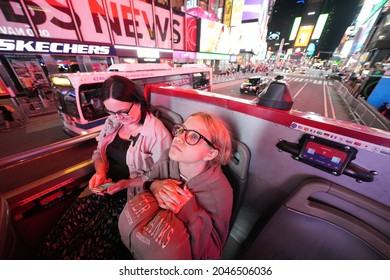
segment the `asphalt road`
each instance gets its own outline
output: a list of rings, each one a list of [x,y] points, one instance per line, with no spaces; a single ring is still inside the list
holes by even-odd
[[[334,80],[327,80],[315,72],[311,72],[311,74],[284,74],[294,103],[291,109],[304,112],[311,113],[334,119],[352,121],[352,119],[343,105],[338,94],[333,89]],[[248,100],[257,100],[257,97],[253,95],[243,94],[239,93],[240,85],[246,79],[239,79],[241,80],[231,81],[226,83],[216,84],[213,87],[213,91],[217,93],[224,94],[229,96],[242,98]],[[274,73],[269,76],[270,81],[279,73]]]
[[[59,151],[55,153],[51,153],[33,160],[25,160],[15,165],[9,166],[0,170],[0,193],[4,193],[18,187],[29,183],[54,173],[65,166],[69,167],[80,162],[90,158],[92,151],[97,147],[93,139],[82,145]],[[5,158],[9,156],[33,150],[51,144],[66,140],[72,138],[62,129],[62,122],[58,114],[54,114],[39,116],[28,119],[26,126],[19,128],[15,123],[12,130],[8,132],[2,132],[0,135],[0,158]],[[286,77],[294,102],[293,109],[316,114],[328,117],[336,117],[340,119],[347,119],[348,116],[342,106],[337,94],[332,90],[331,85],[332,81],[319,79],[314,76],[306,75],[287,75]],[[253,95],[242,95],[239,91],[239,86],[246,78],[213,84],[213,92],[224,94],[249,100],[258,98]],[[274,75],[270,75],[270,80],[272,79]]]
[[[333,91],[331,86],[334,81],[322,79],[317,73],[312,72],[305,75],[295,74],[285,74],[294,102],[292,109],[318,114],[327,117],[347,120],[351,119],[342,106],[337,94]],[[0,132],[0,158],[3,158],[68,139],[71,137],[62,130],[62,123],[59,114],[54,114],[46,115],[29,118],[25,127],[20,128],[14,123],[12,131],[4,132]],[[239,93],[239,86],[245,80],[244,76],[242,79],[227,81],[220,83],[214,83],[213,88],[214,92],[245,99],[252,100],[257,96],[249,95],[244,95]],[[272,73],[269,77],[271,81],[277,73]]]
[[[62,130],[62,122],[58,114],[53,114],[38,116],[27,119],[26,125],[24,127],[20,127],[15,123],[12,124],[12,131],[0,132],[0,158],[4,158],[7,157],[44,146],[64,140],[68,139],[71,137]]]

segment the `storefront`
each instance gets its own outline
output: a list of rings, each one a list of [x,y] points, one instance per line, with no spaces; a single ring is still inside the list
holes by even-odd
[[[203,53],[197,53],[197,63],[200,64],[204,64],[208,66],[213,68],[213,73],[218,75],[220,71],[222,66],[227,64],[228,63],[229,63],[230,56],[228,55],[223,54]]]
[[[32,90],[37,87],[48,87],[50,84],[48,77],[51,74],[65,72],[69,73],[79,71],[86,72],[106,70],[113,61],[113,57],[116,55],[115,50],[111,45],[101,45],[70,43],[65,42],[31,38],[8,36],[4,36],[0,41],[0,61],[2,70],[0,75],[6,84],[13,87],[17,94]]]
[[[181,66],[184,64],[192,64],[197,63],[196,52],[189,52],[179,51],[175,51],[173,54],[174,65],[177,66]]]

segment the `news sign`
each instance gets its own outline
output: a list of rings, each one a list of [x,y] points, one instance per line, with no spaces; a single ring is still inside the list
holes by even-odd
[[[35,37],[35,32],[29,22],[25,12],[21,5],[15,1],[3,1],[0,5],[0,35],[11,35],[31,37]]]
[[[156,6],[155,8],[156,18],[156,32],[157,44],[159,48],[168,49],[172,49],[172,38],[169,26],[171,22],[170,11],[169,9],[163,8]],[[183,24],[180,25],[183,26]]]
[[[74,1],[72,1],[72,6],[74,10],[74,15],[76,22],[79,22],[80,41],[84,41],[106,43],[111,43],[109,28],[108,23],[109,19],[104,7],[103,0],[84,1],[82,0]],[[45,2],[45,0],[36,0],[34,1]],[[58,13],[55,11],[55,15]]]
[[[172,49],[172,44],[175,49],[184,50],[185,46],[184,38],[185,30],[184,17],[176,14],[171,18],[170,10],[141,1],[115,0],[16,0],[12,1],[2,1],[0,8],[0,35],[57,39],[63,39],[87,43],[112,44],[121,44],[131,46],[154,47]]]

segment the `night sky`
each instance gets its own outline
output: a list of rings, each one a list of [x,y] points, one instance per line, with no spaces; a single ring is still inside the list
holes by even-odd
[[[325,26],[320,39],[317,43],[317,48],[316,53],[319,51],[328,51],[333,52],[338,46],[342,38],[347,27],[351,25],[353,21],[357,16],[361,8],[361,0],[324,0],[323,13],[329,13],[329,17],[328,22]],[[290,0],[276,0],[274,11],[271,17],[268,27],[268,32],[280,32],[280,39],[285,38],[286,42],[288,42],[288,38],[290,34],[292,25],[295,17],[300,16],[305,12],[305,4],[296,3],[302,1]],[[291,47],[292,40],[289,47]]]

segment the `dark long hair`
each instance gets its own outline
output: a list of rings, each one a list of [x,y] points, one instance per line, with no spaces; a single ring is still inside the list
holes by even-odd
[[[110,98],[125,102],[140,104],[141,112],[141,116],[139,124],[143,124],[146,118],[146,114],[150,112],[150,107],[143,94],[143,92],[139,85],[135,82],[125,77],[117,75],[114,75],[109,78],[105,80],[100,90],[100,98],[102,102]]]

